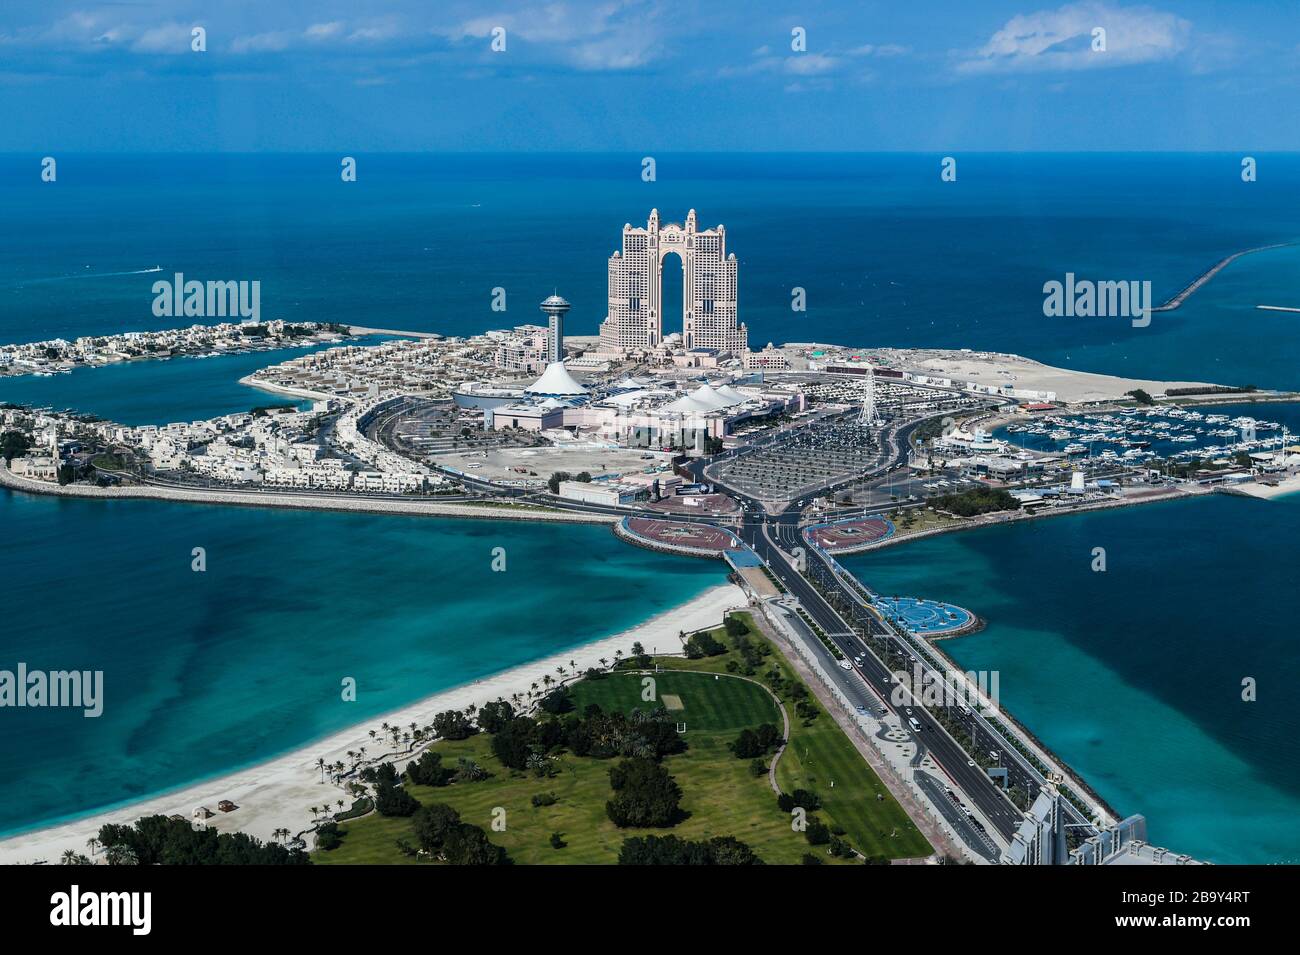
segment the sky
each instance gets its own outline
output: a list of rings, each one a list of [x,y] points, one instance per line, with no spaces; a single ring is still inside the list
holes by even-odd
[[[0,4],[0,152],[592,151],[1271,151],[1300,149],[1300,4],[1294,0],[1049,3],[993,0],[809,2],[805,0],[563,0],[559,2],[284,0],[65,2]]]

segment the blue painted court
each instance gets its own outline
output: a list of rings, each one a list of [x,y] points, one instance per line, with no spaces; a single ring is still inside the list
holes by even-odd
[[[920,636],[931,636],[942,635],[966,628],[975,622],[975,615],[963,608],[941,602],[917,598],[903,597],[899,598],[877,597],[874,605],[885,616],[898,622],[908,630]]]

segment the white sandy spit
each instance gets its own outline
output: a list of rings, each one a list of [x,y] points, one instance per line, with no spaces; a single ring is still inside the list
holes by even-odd
[[[1019,356],[993,356],[972,354],[959,356],[927,357],[909,363],[933,375],[997,386],[1010,385],[1020,389],[1055,392],[1059,401],[1070,402],[1122,400],[1130,390],[1141,389],[1151,394],[1165,393],[1169,388],[1193,388],[1205,386],[1207,383],[1126,378],[1050,366]]]
[[[0,864],[56,862],[66,848],[88,855],[87,842],[106,823],[128,823],[148,814],[180,814],[189,819],[196,808],[204,805],[215,813],[207,825],[222,831],[243,831],[269,842],[277,829],[286,828],[296,834],[308,828],[314,820],[309,807],[328,804],[334,809],[339,798],[350,806],[351,797],[333,783],[322,783],[316,760],[347,761],[346,752],[365,747],[368,757],[378,756],[393,747],[367,735],[385,722],[399,726],[430,723],[435,713],[527,693],[531,684],[575,660],[580,671],[597,665],[601,656],[611,660],[616,649],[627,655],[635,641],[660,652],[680,652],[679,630],[687,633],[720,624],[725,610],[746,606],[744,594],[738,587],[728,584],[714,587],[694,599],[625,632],[434,695],[398,711],[380,715],[283,756],[233,774],[68,823],[13,836],[0,841]],[[231,813],[217,812],[217,802],[228,799],[239,807]],[[394,759],[399,768],[406,761]]]
[[[1291,475],[1280,480],[1275,484],[1245,483],[1231,487],[1233,493],[1267,500],[1282,496],[1300,492],[1300,475]]]

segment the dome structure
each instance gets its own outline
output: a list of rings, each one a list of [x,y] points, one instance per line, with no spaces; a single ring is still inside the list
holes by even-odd
[[[563,397],[568,396],[584,396],[588,393],[587,389],[576,381],[564,366],[563,362],[556,361],[549,364],[540,378],[524,389],[526,393],[534,395]]]
[[[744,401],[743,396],[736,399],[725,396],[706,383],[702,384],[688,396],[693,399],[701,405],[707,407],[711,410],[718,410]]]

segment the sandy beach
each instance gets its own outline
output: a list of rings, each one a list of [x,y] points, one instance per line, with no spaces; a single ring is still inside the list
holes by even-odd
[[[930,374],[995,386],[1010,385],[1020,389],[1055,392],[1059,401],[1071,403],[1110,400],[1123,400],[1129,391],[1141,389],[1151,394],[1164,394],[1168,389],[1210,387],[1205,382],[1166,381],[1126,378],[1051,366],[1019,356],[992,356],[977,354],[930,356],[919,357],[907,363]]]
[[[322,782],[317,759],[347,761],[346,752],[365,747],[368,756],[380,756],[391,749],[368,735],[386,722],[394,725],[427,724],[436,713],[526,693],[532,683],[575,660],[579,670],[599,666],[599,658],[612,659],[616,650],[628,655],[635,641],[660,652],[681,652],[680,631],[689,632],[720,624],[724,611],[747,605],[741,588],[725,583],[628,631],[429,696],[400,710],[379,715],[282,756],[232,774],[76,820],[0,840],[0,864],[55,863],[66,848],[88,854],[87,841],[106,823],[129,823],[142,816],[182,814],[188,820],[195,809],[204,805],[215,813],[207,825],[221,831],[244,831],[269,842],[277,829],[286,828],[296,834],[308,828],[314,820],[309,807],[352,800],[339,786]],[[226,798],[240,807],[229,814],[217,812],[217,803]],[[392,757],[400,768],[408,759]]]
[[[1283,496],[1300,492],[1300,475],[1293,475],[1282,479],[1276,484],[1244,483],[1224,490],[1228,493],[1268,500]]]

